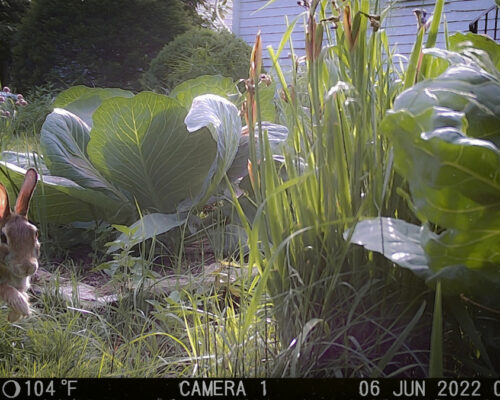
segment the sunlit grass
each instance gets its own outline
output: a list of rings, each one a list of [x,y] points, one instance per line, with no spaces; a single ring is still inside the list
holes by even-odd
[[[130,377],[267,376],[275,342],[271,341],[274,329],[264,306],[259,310],[249,331],[241,332],[241,321],[242,303],[237,296],[245,291],[240,286],[221,283],[218,287],[185,287],[160,296],[145,288],[128,292],[123,291],[116,302],[89,309],[86,305],[79,304],[78,297],[74,301],[62,297],[58,292],[57,278],[45,285],[42,293],[32,296],[33,316],[16,324],[8,324],[5,318],[0,318],[1,329],[0,346],[2,357],[0,376],[7,377],[87,377],[126,376]]]
[[[391,146],[378,130],[379,123],[402,86],[392,62],[385,33],[370,26],[368,15],[378,14],[380,10],[370,8],[370,2],[362,0],[335,10],[328,1],[313,2],[307,17],[306,57],[304,66],[292,71],[291,78],[287,78],[279,63],[279,54],[269,47],[274,73],[281,85],[280,122],[288,127],[293,145],[286,151],[279,169],[269,147],[266,131],[256,126],[255,134],[262,150],[259,157],[251,150],[252,184],[257,204],[256,217],[247,224],[250,251],[249,264],[256,265],[262,273],[257,291],[270,293],[282,350],[273,373],[283,376],[378,376],[392,373],[425,375],[427,355],[419,354],[429,348],[423,343],[411,347],[412,337],[429,322],[424,290],[410,301],[400,295],[415,283],[412,277],[396,273],[386,261],[349,245],[342,235],[361,218],[380,215],[411,215],[411,210],[395,189],[402,184],[393,172]],[[330,28],[317,22],[343,12],[343,21],[331,36],[328,32],[328,45],[323,47],[322,34]],[[253,55],[253,66],[259,66],[258,38]],[[251,76],[257,82],[260,71],[252,66]],[[246,120],[253,121],[251,106]],[[251,93],[246,101],[254,101]]]

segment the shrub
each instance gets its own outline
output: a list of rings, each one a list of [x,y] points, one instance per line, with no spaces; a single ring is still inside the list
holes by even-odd
[[[182,0],[88,0],[84,1],[50,0],[33,0],[29,11],[19,27],[16,45],[13,49],[13,73],[18,91],[24,88],[58,81],[63,86],[77,82],[89,85],[115,86],[133,88],[144,69],[165,43],[192,26],[193,19]]]
[[[181,82],[190,79],[203,75],[221,75],[235,79],[245,78],[248,74],[248,68],[251,49],[245,42],[227,31],[216,32],[208,29],[200,28],[188,31],[177,37],[171,42],[167,44],[153,60],[149,70],[143,75],[142,84],[144,88],[156,90],[170,90]]]
[[[11,61],[11,47],[15,33],[23,15],[28,11],[30,2],[28,0],[2,0],[0,3],[1,7],[0,12],[0,83],[8,83],[9,71],[9,65]]]

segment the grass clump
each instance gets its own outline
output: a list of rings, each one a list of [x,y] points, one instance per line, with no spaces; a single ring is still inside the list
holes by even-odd
[[[402,89],[399,81],[393,79],[397,71],[392,64],[385,33],[369,23],[374,12],[367,1],[353,1],[339,9],[324,1],[313,2],[307,12],[306,57],[302,73],[298,61],[288,81],[278,62],[279,53],[269,50],[282,91],[280,104],[281,122],[288,127],[293,145],[284,155],[280,173],[268,144],[267,132],[260,127],[258,107],[247,106],[247,121],[256,122],[255,135],[262,152],[251,151],[251,178],[257,210],[254,220],[247,223],[250,247],[249,264],[256,264],[261,272],[261,291],[269,290],[274,307],[273,311],[283,352],[274,372],[283,376],[367,376],[399,373],[411,376],[424,374],[426,342],[410,347],[414,335],[428,323],[424,289],[416,283],[412,276],[394,271],[385,261],[350,246],[343,235],[360,217],[383,215],[411,215],[411,211],[394,189],[401,184],[393,173],[391,146],[379,132],[379,124],[395,95]],[[254,47],[248,88],[260,79],[260,38]],[[337,25],[334,38],[318,20],[329,20],[343,13],[342,25]],[[420,288],[420,295],[409,301],[400,295],[414,285]],[[260,94],[249,91],[246,103],[253,104]],[[322,47],[325,34],[330,45]],[[409,323],[414,330],[405,329]]]

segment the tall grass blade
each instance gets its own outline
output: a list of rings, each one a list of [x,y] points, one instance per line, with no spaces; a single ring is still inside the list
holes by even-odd
[[[279,58],[286,44],[286,43],[290,41],[291,35],[299,19],[303,17],[302,14],[298,16],[291,22],[292,23],[287,24],[287,28],[284,34],[283,35],[278,48],[275,55],[277,59],[278,58]]]
[[[445,0],[437,0],[435,6],[433,15],[428,34],[427,41],[425,47],[430,48],[435,47],[436,43],[444,7]],[[431,66],[432,68],[432,58],[429,56],[424,56],[422,61],[422,65],[421,69],[424,73],[424,77],[429,77]]]
[[[408,64],[404,84],[404,90],[408,89],[416,83],[422,60],[422,50],[423,42],[425,31],[423,28],[420,28],[417,34],[417,38],[412,50]]]
[[[432,378],[436,378],[443,377],[443,325],[442,302],[442,295],[441,282],[439,279],[436,284],[435,299],[433,317],[430,354],[429,377]]]
[[[431,23],[429,29],[428,35],[425,48],[430,48],[436,45],[439,28],[441,21],[441,19],[443,12],[445,0],[437,0],[436,3]]]

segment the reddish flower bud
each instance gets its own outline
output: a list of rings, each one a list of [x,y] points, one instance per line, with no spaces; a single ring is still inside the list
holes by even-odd
[[[10,88],[6,86],[4,87],[3,87],[2,91],[8,93],[10,93]]]

